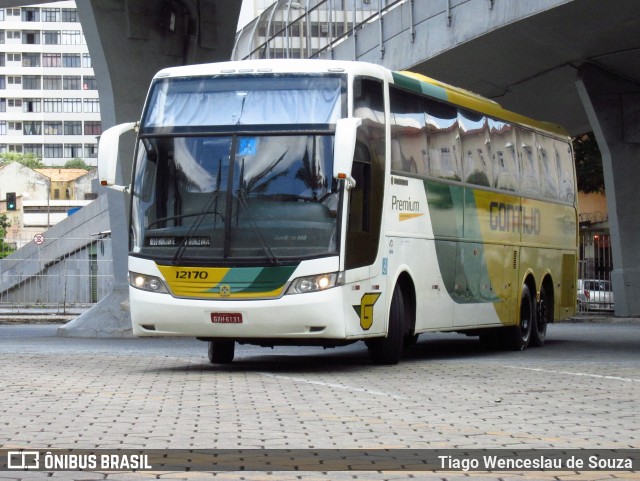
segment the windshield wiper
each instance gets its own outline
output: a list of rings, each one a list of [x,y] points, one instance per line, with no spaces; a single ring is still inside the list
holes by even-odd
[[[247,216],[247,220],[257,237],[260,245],[273,265],[280,265],[280,260],[275,255],[264,238],[260,229],[252,219],[249,206],[246,199],[246,192],[244,188],[237,189],[237,195],[240,206],[242,207]]]
[[[216,224],[217,214],[221,217],[224,223],[224,217],[217,211],[218,203],[217,201],[220,190],[221,174],[221,165],[222,159],[219,159],[218,168],[218,174],[215,189],[205,203],[201,211],[197,215],[197,217],[181,241],[173,258],[173,262],[176,263],[181,260],[186,250],[187,244],[193,233],[199,229],[206,216],[212,213],[214,214],[214,230]]]

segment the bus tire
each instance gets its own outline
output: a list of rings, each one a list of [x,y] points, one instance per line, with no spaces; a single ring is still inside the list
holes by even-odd
[[[551,294],[549,294],[546,287],[542,287],[540,293],[540,300],[538,304],[538,311],[532,330],[530,345],[536,347],[541,347],[544,345],[546,338],[547,327],[550,322],[552,322],[553,316],[553,299]]]
[[[208,341],[208,358],[212,364],[227,364],[232,362],[235,354],[235,340],[219,339],[219,340]]]
[[[387,336],[383,338],[377,338],[369,340],[367,344],[370,357],[375,364],[382,365],[393,365],[398,363],[401,357],[404,343],[405,309],[402,292],[399,286],[396,286],[393,293],[390,310]]]
[[[523,283],[522,290],[518,325],[507,328],[507,347],[511,350],[521,351],[527,348],[531,339],[533,325],[535,324],[536,304],[529,287]]]

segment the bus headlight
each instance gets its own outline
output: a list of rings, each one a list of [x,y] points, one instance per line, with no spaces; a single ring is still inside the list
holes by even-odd
[[[133,272],[129,272],[128,276],[129,278],[129,284],[133,287],[143,290],[159,293],[168,293],[168,291],[161,279],[157,277]]]
[[[286,294],[298,294],[316,292],[332,288],[343,284],[344,273],[340,272],[332,273],[296,278],[291,284]]]

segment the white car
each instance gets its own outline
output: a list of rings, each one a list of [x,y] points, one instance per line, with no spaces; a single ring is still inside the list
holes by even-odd
[[[582,311],[587,310],[605,310],[610,311],[614,310],[614,296],[611,287],[610,281],[606,280],[592,279],[579,279],[577,287],[577,297],[578,309]]]

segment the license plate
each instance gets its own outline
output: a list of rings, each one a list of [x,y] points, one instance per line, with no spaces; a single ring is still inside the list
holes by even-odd
[[[243,322],[242,313],[211,313],[210,318],[212,323],[231,324],[239,324]]]

